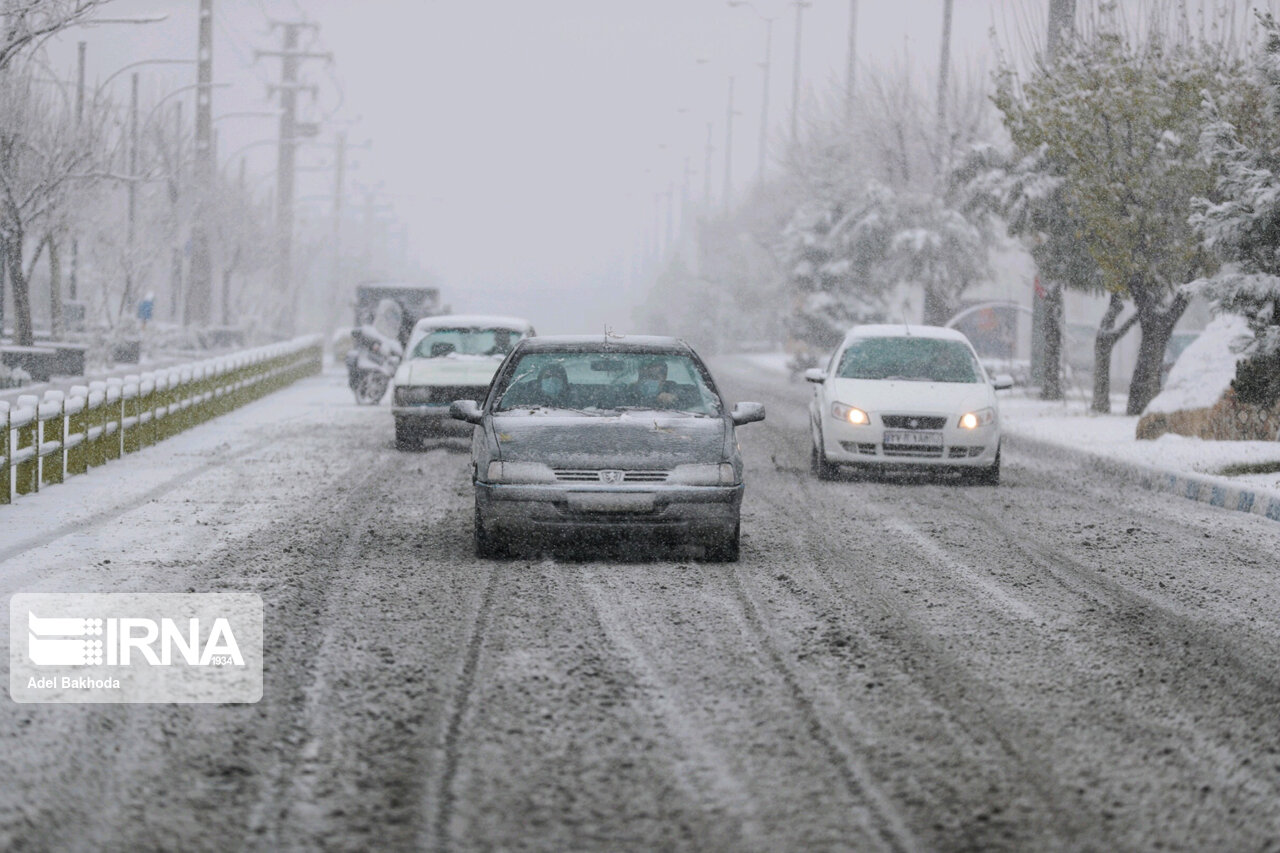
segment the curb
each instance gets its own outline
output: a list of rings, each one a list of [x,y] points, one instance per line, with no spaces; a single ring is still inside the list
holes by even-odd
[[[1074,447],[1017,434],[1006,429],[1003,439],[1016,449],[1027,450],[1040,454],[1085,461],[1095,469],[1133,483],[1151,491],[1172,493],[1191,500],[1228,510],[1250,513],[1275,521],[1280,521],[1280,496],[1261,490],[1237,486],[1221,478],[1200,474],[1192,475],[1114,459]]]

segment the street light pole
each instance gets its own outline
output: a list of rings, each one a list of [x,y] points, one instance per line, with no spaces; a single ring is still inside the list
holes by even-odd
[[[802,22],[803,10],[812,4],[803,0],[797,0],[794,4],[796,8],[792,101],[791,118],[791,138],[793,142],[797,139],[798,123],[798,110],[800,95],[802,32]]]
[[[846,79],[846,119],[851,128],[855,110],[855,82],[856,68],[858,0],[850,0],[850,18],[848,38]]]
[[[138,148],[138,97],[139,75],[135,70],[131,76],[129,171],[127,183],[127,231],[125,275],[125,286],[121,309],[122,314],[125,307],[132,304],[134,252],[136,221],[136,200]]]
[[[705,149],[704,183],[703,194],[703,208],[709,211],[712,197],[712,170],[714,150],[713,138],[714,126],[712,121],[708,121]]]
[[[731,204],[732,188],[732,142],[734,107],[734,89],[735,79],[731,75],[728,81],[728,100],[726,116],[726,137],[724,159],[725,166],[724,173],[724,185],[722,203],[726,211]]]
[[[763,184],[767,160],[768,138],[768,114],[771,70],[771,47],[773,18],[765,18],[766,36],[765,57],[762,66],[763,83],[758,161],[758,172],[757,181]]]
[[[82,123],[85,94],[86,41],[79,41],[77,45],[77,92],[75,104],[75,124],[78,135]],[[69,279],[69,298],[73,301],[77,301],[78,285],[78,233],[72,233]]]
[[[210,325],[212,318],[213,289],[211,247],[206,223],[214,181],[214,162],[212,132],[212,0],[200,0],[198,34],[198,55],[195,137],[195,179],[196,201],[191,234],[191,252],[190,279],[184,313],[184,324]]]

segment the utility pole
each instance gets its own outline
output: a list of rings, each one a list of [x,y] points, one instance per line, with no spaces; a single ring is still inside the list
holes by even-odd
[[[940,171],[945,165],[944,161],[948,153],[944,144],[944,138],[946,133],[947,89],[949,75],[950,51],[953,10],[953,0],[945,0],[937,96],[937,118],[936,133],[938,148],[938,162]]]
[[[79,41],[77,45],[77,90],[75,106],[75,124],[78,136],[82,124],[85,94],[86,41]],[[77,300],[78,286],[78,234],[73,233],[71,244],[71,251],[69,277],[69,298],[73,301]]]
[[[669,181],[668,188],[665,194],[666,210],[665,249],[668,254],[670,254],[674,238],[674,181]]]
[[[704,181],[703,196],[703,206],[705,210],[710,211],[712,196],[712,170],[714,150],[713,139],[713,122],[708,121],[705,149]]]
[[[803,10],[812,4],[803,0],[797,0],[794,4],[796,8],[796,16],[794,50],[792,105],[791,114],[791,141],[796,142],[798,129],[798,111],[800,96],[802,34]]]
[[[762,94],[757,182],[763,184],[767,160],[768,138],[768,115],[771,63],[771,49],[773,18],[765,18],[766,34],[765,57],[762,65],[763,87]]]
[[[332,214],[332,235],[333,257],[331,305],[336,306],[339,302],[339,296],[342,291],[342,254],[341,245],[343,205],[345,189],[346,149],[346,133],[339,131],[336,136],[335,161],[335,181]]]
[[[278,57],[282,60],[281,83],[269,85],[269,94],[279,93],[282,110],[280,119],[276,201],[277,272],[276,283],[278,292],[288,299],[292,299],[292,242],[294,219],[294,195],[296,150],[301,130],[306,130],[308,135],[314,135],[315,127],[302,128],[297,120],[297,95],[300,90],[308,90],[315,97],[317,87],[298,83],[298,72],[301,61],[308,59],[332,60],[332,54],[299,50],[299,35],[304,30],[318,30],[318,24],[302,21],[271,21],[271,28],[282,30],[282,45],[279,51],[255,50],[255,58]],[[291,326],[294,319],[290,317],[282,318],[284,326]]]
[[[1032,300],[1031,381],[1041,387],[1040,399],[1059,400],[1063,398],[1061,376],[1063,305],[1062,282],[1048,282],[1046,286],[1039,286],[1038,278]],[[1057,57],[1064,39],[1073,31],[1076,5],[1075,0],[1050,0],[1046,44],[1046,62],[1052,66]]]
[[[125,270],[125,286],[121,310],[132,305],[134,295],[133,291],[134,249],[135,244],[138,147],[138,101],[139,75],[134,71],[131,76],[129,171],[127,182],[127,246]]]
[[[855,86],[856,68],[858,0],[850,0],[850,18],[848,38],[846,79],[846,119],[851,129],[855,111]]]
[[[734,89],[735,79],[731,75],[728,81],[728,98],[726,120],[726,137],[724,159],[724,183],[722,203],[726,211],[730,207],[732,196],[732,140],[734,109]]]
[[[195,207],[191,235],[191,256],[189,282],[184,307],[184,325],[208,326],[212,321],[213,293],[211,248],[207,229],[214,181],[214,165],[212,130],[212,0],[200,0],[199,8],[194,168]]]

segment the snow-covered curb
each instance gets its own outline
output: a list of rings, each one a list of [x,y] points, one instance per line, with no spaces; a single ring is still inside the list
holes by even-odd
[[[1090,452],[1081,448],[1033,437],[1005,429],[1004,440],[1010,447],[1026,452],[1074,460],[1084,460],[1097,471],[1126,480],[1149,490],[1174,493],[1186,498],[1230,510],[1253,513],[1280,522],[1280,493],[1237,484],[1226,478],[1168,470]]]

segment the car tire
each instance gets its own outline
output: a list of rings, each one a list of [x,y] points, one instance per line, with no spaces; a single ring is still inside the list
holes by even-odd
[[[491,559],[503,557],[508,553],[505,541],[493,531],[486,529],[482,512],[477,505],[475,510],[474,523],[474,544],[476,556],[483,559]]]
[[[999,447],[994,462],[989,466],[984,468],[965,471],[967,481],[975,485],[994,486],[999,485],[1000,479],[1001,455]]]
[[[705,560],[712,562],[738,562],[740,553],[740,524],[735,524],[731,531],[723,533],[706,543],[704,550]]]
[[[368,372],[357,382],[356,397],[358,405],[376,405],[380,403],[389,385],[389,378],[385,374],[374,372]]]
[[[422,443],[423,435],[420,429],[414,424],[404,418],[395,418],[395,445],[397,450],[406,451],[419,449]]]
[[[816,443],[812,445],[810,465],[812,473],[820,480],[834,480],[839,471],[839,466],[828,461],[821,446],[822,440],[820,434]]]

